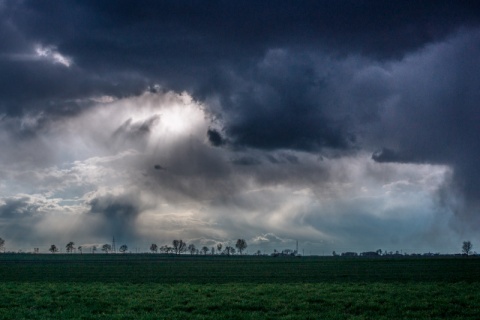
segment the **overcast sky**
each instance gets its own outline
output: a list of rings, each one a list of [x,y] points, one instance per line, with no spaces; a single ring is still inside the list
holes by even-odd
[[[297,239],[304,254],[328,254],[347,251],[460,252],[462,240],[471,240],[476,250],[480,243],[480,4],[468,1],[338,1],[14,1],[0,0],[0,233],[8,250],[47,250],[52,243],[63,249],[69,240],[86,247],[110,242],[112,237],[133,249],[148,250],[151,243],[168,244],[175,238],[200,246],[246,239],[249,252],[294,249]]]

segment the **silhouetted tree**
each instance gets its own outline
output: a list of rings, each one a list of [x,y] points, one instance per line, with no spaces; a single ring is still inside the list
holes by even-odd
[[[212,255],[215,255],[215,247],[211,247],[211,249],[210,250]]]
[[[472,243],[469,241],[464,241],[462,247],[462,252],[468,256],[470,253],[473,247]]]
[[[70,241],[66,246],[66,252],[68,253],[72,253],[74,249],[74,242]]]
[[[224,254],[228,255],[228,256],[232,254],[236,254],[234,253],[236,252],[234,248],[230,246],[226,246],[228,247],[225,247]]]
[[[112,248],[110,244],[104,244],[102,247],[102,251],[106,252],[104,253],[109,253],[112,249]]]
[[[97,250],[97,246],[95,245],[93,246],[92,247],[92,254],[94,254]]]
[[[174,250],[177,255],[182,253],[186,251],[187,245],[183,240],[179,239],[181,240],[173,240],[173,242],[172,242]]]
[[[156,253],[158,250],[158,246],[154,243],[152,243],[150,247],[150,251],[152,251],[152,253]]]
[[[243,239],[238,239],[235,246],[238,250],[241,255],[243,251],[244,250],[247,248],[247,244],[245,240]]]
[[[218,243],[217,246],[217,250],[220,255],[223,246],[222,243]]]
[[[205,246],[203,246],[201,250],[205,256],[207,254],[209,250],[209,248]]]
[[[165,253],[168,254],[169,254],[169,253],[174,251],[174,248],[167,245],[163,245],[165,246],[160,247],[160,251]]]
[[[122,245],[119,249],[119,250],[121,253],[125,253],[128,249],[128,246],[124,244],[125,245]]]
[[[80,246],[77,248],[80,253],[83,254],[82,250],[82,246]]]
[[[56,245],[52,244],[50,248],[49,247],[49,251],[52,253],[54,253],[58,252],[58,247],[57,249]]]
[[[0,238],[0,251],[3,250],[4,250],[5,240],[2,238]]]
[[[190,244],[189,246],[188,244],[188,251],[189,251],[191,255],[194,255],[196,251],[196,248],[194,244]]]

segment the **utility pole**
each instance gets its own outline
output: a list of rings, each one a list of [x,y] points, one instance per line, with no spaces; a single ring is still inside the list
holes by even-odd
[[[112,244],[112,252],[115,253],[116,253],[116,250],[115,239],[113,235]]]

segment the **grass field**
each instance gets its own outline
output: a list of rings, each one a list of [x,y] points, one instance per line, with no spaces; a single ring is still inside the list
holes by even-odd
[[[0,319],[253,319],[475,319],[480,319],[480,259],[474,258],[357,259],[323,258],[222,257],[141,255],[2,255],[0,257]]]

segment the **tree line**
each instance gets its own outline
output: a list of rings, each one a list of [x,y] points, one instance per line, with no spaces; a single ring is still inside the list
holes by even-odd
[[[218,243],[217,245],[210,248],[205,246],[198,248],[193,244],[188,244],[181,239],[172,240],[172,245],[164,245],[159,247],[156,243],[152,243],[149,249],[153,253],[178,254],[176,255],[182,254],[187,252],[193,255],[196,254],[201,254],[205,255],[210,254],[214,255],[215,254],[234,255],[237,251],[241,255],[248,246],[245,239],[239,239],[236,241],[235,248],[231,246],[226,246],[224,247],[222,243]],[[76,250],[83,254],[83,247],[81,246],[75,247],[75,242],[69,241],[65,247],[67,253],[72,253]],[[114,250],[111,244],[107,244],[101,245],[100,250],[106,253],[110,253]],[[57,253],[60,249],[53,243],[48,250],[52,253]],[[128,250],[128,246],[124,244],[119,247],[119,253],[126,253]],[[95,245],[91,247],[91,252],[93,253],[97,252],[99,248]]]
[[[172,241],[171,245],[163,245],[159,247],[156,243],[152,243],[149,248],[150,252],[155,253],[175,254],[179,255],[187,252],[192,255],[197,254],[210,255],[220,254],[229,256],[238,253],[242,255],[244,251],[248,246],[245,239],[238,239],[235,244],[235,246],[226,246],[224,247],[222,243],[219,243],[215,246],[210,247],[205,246],[198,248],[193,244],[188,244],[181,239],[177,239]],[[67,253],[72,253],[76,251],[82,254],[85,249],[81,246],[76,247],[74,242],[71,241],[66,244],[65,248]],[[463,241],[462,246],[462,254],[468,256],[472,254],[473,244],[469,241]],[[280,252],[274,251],[273,256],[278,256],[297,255],[297,252],[289,249]],[[106,243],[100,247],[101,252],[108,253],[112,252],[114,249],[111,244]],[[359,256],[382,256],[382,250],[380,250],[369,252],[362,252]],[[333,256],[358,256],[358,254],[354,252],[346,252],[338,254],[333,250]],[[56,253],[59,252],[59,248],[53,243],[48,250],[52,253]],[[128,246],[124,244],[119,247],[118,251],[125,254],[128,250]],[[5,250],[5,240],[0,237],[0,252]],[[91,247],[91,253],[98,252],[99,248],[95,245]],[[396,254],[384,252],[383,255],[399,255],[398,251]],[[260,249],[254,254],[259,255],[261,254]],[[38,253],[38,248],[35,248],[35,252]]]

